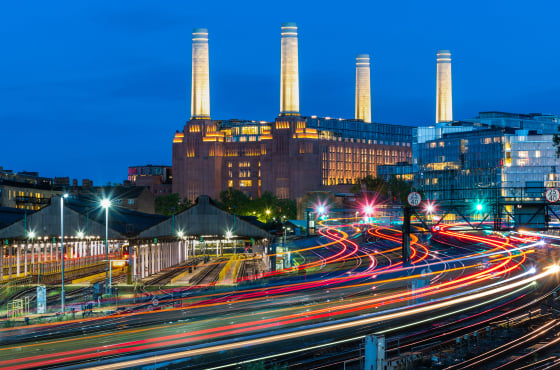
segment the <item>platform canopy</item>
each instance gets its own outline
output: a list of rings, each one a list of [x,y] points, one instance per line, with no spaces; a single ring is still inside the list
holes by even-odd
[[[140,233],[137,238],[142,239],[171,237],[176,238],[182,233],[183,236],[189,236],[213,238],[224,238],[229,236],[233,238],[244,237],[262,239],[270,237],[267,231],[241,218],[237,215],[231,214],[217,206],[208,196],[203,195],[199,197],[194,205],[186,210],[147,229]]]
[[[20,211],[16,212],[12,209],[0,208],[0,221],[4,220],[0,225],[0,239],[28,239],[32,231],[35,238],[44,237],[59,237],[61,232],[61,206],[60,197],[53,197],[49,205],[37,211]],[[64,237],[76,237],[81,233],[86,237],[97,237],[104,238],[106,233],[105,216],[105,209],[99,206],[99,202],[90,202],[70,197],[64,200]],[[110,206],[109,211],[108,233],[109,239],[128,239],[135,236],[141,231],[168,218],[167,216],[149,214],[133,211],[117,206]]]

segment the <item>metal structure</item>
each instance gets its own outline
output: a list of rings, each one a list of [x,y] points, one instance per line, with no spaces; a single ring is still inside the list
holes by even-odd
[[[424,195],[425,200],[418,207],[413,209],[413,215],[426,227],[434,227],[441,223],[462,222],[474,229],[490,228],[496,230],[528,229],[539,230],[560,229],[560,207],[558,200],[560,193],[554,188],[534,187],[504,187],[496,186],[477,189],[458,189],[454,188],[429,192]],[[433,211],[427,211],[428,204]]]

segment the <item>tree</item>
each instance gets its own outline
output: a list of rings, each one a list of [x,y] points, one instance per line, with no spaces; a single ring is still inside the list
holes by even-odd
[[[370,174],[364,178],[360,180],[360,183],[352,186],[351,191],[358,194],[361,190],[362,184],[365,185],[365,190],[370,191],[374,191],[384,196],[389,197],[404,204],[406,201],[408,194],[411,192],[412,186],[409,182],[397,178],[393,175],[388,182],[381,178],[373,178]]]
[[[387,195],[387,182],[381,178],[374,178],[370,175],[367,175],[366,177],[360,180],[358,184],[353,185],[350,190],[350,191],[354,193],[358,193],[362,190],[362,185],[365,185],[365,190],[370,191],[375,191],[383,195]]]
[[[393,175],[388,183],[388,188],[392,195],[394,199],[400,201],[400,203],[405,204],[407,200],[408,195],[412,189],[412,185],[408,182],[401,179],[398,179]]]
[[[170,215],[178,213],[192,206],[192,201],[186,198],[181,201],[178,193],[173,193],[173,194],[157,196],[155,199],[155,209],[156,213],[164,215]]]
[[[219,196],[222,207],[226,210],[231,213],[235,213],[241,215],[247,215],[250,208],[250,204],[251,200],[246,194],[239,190],[231,188],[227,190],[221,192]]]

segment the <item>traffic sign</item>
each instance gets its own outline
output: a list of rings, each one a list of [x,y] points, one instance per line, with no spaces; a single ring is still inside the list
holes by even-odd
[[[559,201],[560,199],[560,191],[556,188],[550,188],[546,190],[545,195],[546,200],[551,203],[555,203]]]
[[[422,199],[420,193],[416,192],[411,192],[407,197],[408,204],[411,206],[418,206],[421,202]]]

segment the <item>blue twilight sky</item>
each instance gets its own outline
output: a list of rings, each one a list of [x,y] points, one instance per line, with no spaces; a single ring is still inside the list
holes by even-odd
[[[424,125],[433,123],[435,114],[435,58],[438,48],[452,51],[454,119],[473,118],[479,111],[538,112],[560,114],[560,51],[558,18],[560,3],[553,1],[405,1],[290,1],[135,1],[19,1],[5,2],[0,13],[0,37],[2,44],[0,95],[0,117],[2,142],[0,166],[17,171],[39,171],[41,175],[93,179],[96,185],[125,180],[129,165],[150,164],[171,164],[171,143],[175,130],[181,130],[190,113],[191,35],[193,27],[209,28],[210,46],[211,113],[213,119],[241,118],[272,121],[279,112],[280,28],[282,22],[297,22],[299,29],[300,105],[301,114],[352,118],[354,113],[355,54],[368,53],[372,56],[373,121],[386,123]]]

